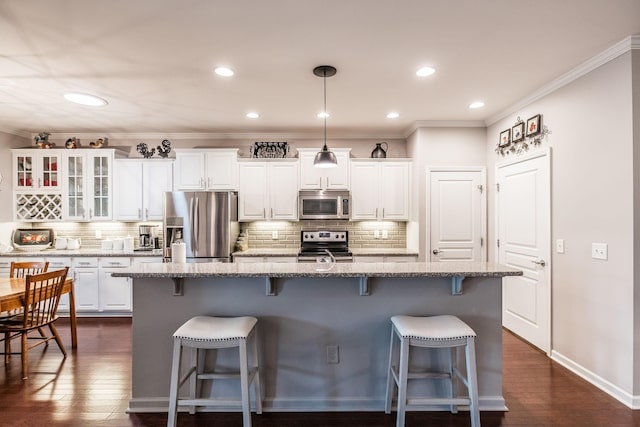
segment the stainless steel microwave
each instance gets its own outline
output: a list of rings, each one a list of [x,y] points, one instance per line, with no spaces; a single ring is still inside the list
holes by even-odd
[[[334,219],[343,220],[348,220],[350,213],[350,195],[349,191],[343,191],[335,190],[331,191],[317,190],[309,191],[305,190],[299,192],[299,216],[301,220],[330,220]]]

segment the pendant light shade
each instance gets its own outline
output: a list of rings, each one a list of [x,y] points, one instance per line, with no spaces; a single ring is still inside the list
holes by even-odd
[[[324,126],[324,144],[321,150],[316,155],[314,161],[314,166],[321,168],[337,167],[337,159],[334,153],[328,149],[326,139],[326,120],[327,116],[326,101],[326,78],[334,76],[337,71],[335,67],[326,65],[316,67],[313,71],[314,75],[323,78],[324,88],[324,108],[323,112]]]

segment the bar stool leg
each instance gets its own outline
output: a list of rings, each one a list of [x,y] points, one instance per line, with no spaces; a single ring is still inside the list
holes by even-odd
[[[471,423],[472,427],[480,427],[479,401],[477,379],[477,375],[475,353],[475,338],[467,338],[467,344],[465,348],[466,355],[467,375],[467,380],[469,392]]]
[[[397,427],[404,427],[405,423],[405,415],[407,395],[408,370],[409,356],[409,346],[410,340],[400,337],[400,357],[399,376],[398,391],[397,414],[397,421],[396,423]]]
[[[392,325],[391,332],[390,342],[389,361],[387,374],[388,374],[386,393],[385,410],[386,415],[391,413],[391,411],[393,394],[395,383],[393,368],[394,345],[395,337],[395,331]]]
[[[194,399],[199,396],[198,392],[198,388],[199,383],[198,378],[198,373],[202,373],[202,366],[200,363],[200,357],[201,351],[200,349],[191,347],[190,350],[189,385],[189,395],[190,399]],[[189,406],[189,414],[193,415],[196,411],[196,405]]]
[[[256,326],[252,335],[252,355],[251,362],[256,371],[254,375],[254,391],[256,407],[256,414],[262,414],[262,395],[260,379],[260,371],[259,367],[257,337]]]
[[[240,371],[241,393],[243,416],[243,427],[251,427],[251,417],[249,396],[248,365],[247,351],[246,340],[241,340],[239,347]]]
[[[454,381],[455,377],[454,370],[454,366],[456,366],[457,358],[457,347],[450,347],[449,350],[449,365],[450,387],[450,395],[451,399],[455,398],[455,394]],[[453,404],[450,407],[450,412],[457,415],[458,411],[457,405]]]
[[[177,404],[180,372],[181,356],[182,354],[181,339],[174,339],[174,344],[170,385],[170,392],[168,414],[167,427],[175,427],[177,420]]]

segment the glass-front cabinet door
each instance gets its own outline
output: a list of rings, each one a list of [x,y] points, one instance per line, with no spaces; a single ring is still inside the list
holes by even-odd
[[[30,149],[26,150],[13,150],[14,168],[15,174],[14,187],[18,190],[60,190],[62,184],[59,175],[59,167],[61,163],[61,155],[47,150],[39,150]]]
[[[110,220],[112,216],[111,200],[112,196],[112,169],[113,150],[101,150],[97,152],[90,152],[69,153],[65,157],[65,169],[67,177],[65,192],[66,199],[64,220],[92,221],[99,220]]]

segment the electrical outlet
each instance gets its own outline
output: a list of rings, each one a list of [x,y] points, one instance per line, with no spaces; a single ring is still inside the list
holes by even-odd
[[[326,347],[327,364],[338,364],[339,362],[339,347],[336,345],[331,345]]]
[[[272,232],[272,239],[277,240],[278,238],[278,232],[279,231],[275,230],[273,231]]]
[[[382,239],[388,239],[388,230],[384,229],[381,232]]]
[[[556,252],[560,254],[564,253],[565,249],[564,248],[564,240],[562,239],[557,239],[556,242]]]
[[[592,243],[592,258],[595,259],[607,260],[608,258],[608,251],[607,244],[605,243]]]
[[[102,238],[102,234],[101,230],[97,229],[96,231],[95,229],[95,237],[96,239],[100,239]]]
[[[375,230],[374,233],[374,239],[379,239],[380,237],[380,232],[379,230]]]

